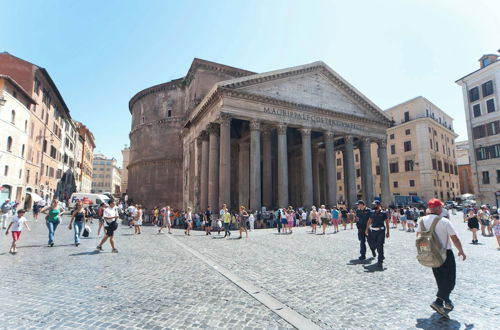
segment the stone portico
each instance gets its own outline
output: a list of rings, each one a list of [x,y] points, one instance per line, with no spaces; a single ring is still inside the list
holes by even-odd
[[[259,209],[263,206],[270,208],[289,206],[335,205],[341,200],[351,207],[359,197],[370,203],[375,198],[371,149],[373,143],[377,145],[381,179],[381,200],[386,205],[391,202],[386,142],[386,129],[392,124],[379,108],[343,79],[322,61],[305,65],[261,74],[253,74],[216,83],[200,102],[188,114],[181,132],[183,160],[183,179],[182,208],[192,206],[196,210],[204,210],[208,205],[217,210],[224,203],[235,209],[242,204],[252,210]],[[344,165],[343,192],[338,192],[337,151],[341,151]],[[362,190],[357,190],[354,151],[357,147],[360,152]]]

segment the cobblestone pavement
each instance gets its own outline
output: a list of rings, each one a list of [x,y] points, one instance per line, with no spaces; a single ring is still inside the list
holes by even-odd
[[[174,231],[174,235],[157,235],[154,227],[143,227],[143,234],[134,236],[128,227],[121,225],[116,235],[120,254],[112,254],[107,244],[103,253],[93,252],[97,242],[94,231],[78,248],[72,245],[72,232],[67,229],[68,219],[56,231],[56,247],[46,247],[47,231],[43,222],[31,223],[33,232],[23,231],[17,255],[9,255],[10,236],[0,236],[0,276],[2,280],[2,294],[0,298],[0,328],[175,328],[228,328],[232,329],[257,328],[291,328],[288,323],[226,278],[175,243],[179,242],[214,260],[241,278],[251,282],[284,304],[326,329],[494,329],[498,321],[500,299],[498,282],[495,277],[499,270],[495,237],[479,237],[480,246],[469,245],[471,238],[459,214],[452,219],[461,237],[468,259],[464,262],[457,260],[457,287],[451,296],[456,306],[448,322],[430,310],[429,304],[434,298],[436,288],[431,270],[421,266],[415,261],[414,234],[393,230],[390,239],[386,241],[386,259],[384,271],[374,271],[369,265],[357,264],[358,246],[355,230],[341,231],[337,234],[313,235],[305,228],[295,228],[293,235],[279,235],[273,230],[259,230],[250,233],[250,238],[238,240],[236,231],[228,240],[198,232],[187,238],[181,230]]]

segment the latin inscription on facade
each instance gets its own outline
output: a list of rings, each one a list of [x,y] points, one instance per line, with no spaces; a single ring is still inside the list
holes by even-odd
[[[333,127],[337,127],[362,130],[362,127],[353,123],[339,121],[329,118],[298,112],[288,110],[278,109],[268,107],[264,107],[264,113],[274,115],[274,116],[290,118],[307,122],[311,124],[322,124],[329,125]]]

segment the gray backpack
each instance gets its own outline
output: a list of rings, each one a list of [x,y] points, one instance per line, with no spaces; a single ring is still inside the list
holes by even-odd
[[[446,251],[442,247],[435,233],[435,228],[438,222],[442,217],[438,215],[434,220],[429,230],[426,230],[423,219],[420,221],[419,225],[421,229],[419,237],[416,239],[417,255],[417,259],[420,264],[424,266],[429,267],[436,268],[441,266],[445,262],[446,258]]]

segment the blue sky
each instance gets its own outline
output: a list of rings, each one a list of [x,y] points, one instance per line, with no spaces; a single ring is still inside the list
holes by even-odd
[[[85,122],[95,134],[98,151],[121,160],[121,150],[128,140],[131,119],[127,102],[137,92],[152,85],[182,77],[187,71],[193,58],[197,57],[257,72],[263,72],[323,60],[381,108],[385,109],[419,95],[424,96],[455,118],[454,126],[460,141],[467,138],[461,88],[453,82],[478,68],[478,59],[482,54],[495,52],[499,48],[500,16],[500,1],[427,0],[405,1],[320,1],[316,0],[292,1],[265,0],[162,1],[144,0],[140,1],[0,0],[2,11],[2,32],[0,36],[0,49],[46,68],[56,83],[75,119]]]

